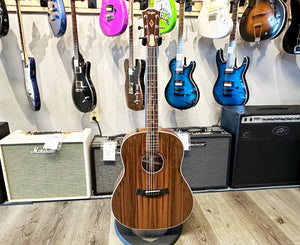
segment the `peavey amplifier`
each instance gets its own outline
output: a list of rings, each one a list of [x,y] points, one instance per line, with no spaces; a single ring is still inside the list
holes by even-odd
[[[253,187],[279,185],[300,184],[300,106],[296,105],[281,105],[277,106],[239,106],[223,107],[222,111],[221,126],[233,134],[234,144],[230,178],[230,187]]]
[[[0,141],[1,159],[1,163],[9,202],[56,200],[75,199],[90,198],[91,194],[90,161],[91,129],[85,129],[81,132],[45,132],[25,133],[19,130],[12,133]]]
[[[101,195],[110,194],[113,192],[115,183],[119,175],[122,170],[122,165],[120,153],[120,147],[123,140],[123,136],[115,136],[101,137],[96,135],[93,140],[92,145],[92,176],[93,190],[95,195]]]
[[[6,192],[5,187],[3,176],[2,170],[0,167],[0,204],[6,201],[7,200],[7,196]],[[1,139],[9,134],[9,127],[7,122],[0,122],[0,139]]]
[[[231,138],[231,134],[221,128],[216,126],[217,127],[195,127],[176,129],[172,129],[180,136],[181,133],[188,133],[189,137],[189,150],[185,150],[182,166],[182,173],[188,183],[193,191],[202,189],[221,188],[226,188],[228,179],[228,169],[230,153]]]

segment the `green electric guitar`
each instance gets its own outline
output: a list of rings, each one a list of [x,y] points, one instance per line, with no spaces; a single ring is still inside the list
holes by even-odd
[[[151,4],[150,2],[151,7],[159,11],[160,11],[161,16],[160,23],[160,34],[162,34],[170,32],[175,27],[177,19],[177,12],[174,0],[151,0]]]

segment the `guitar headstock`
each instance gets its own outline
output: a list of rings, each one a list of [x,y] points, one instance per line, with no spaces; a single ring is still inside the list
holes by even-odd
[[[145,46],[152,47],[156,47],[160,45],[161,45],[161,41],[162,39],[159,34],[160,34],[160,24],[159,26],[160,20],[160,13],[158,10],[154,9],[148,9],[142,12],[143,20],[144,35],[143,40],[143,45]]]

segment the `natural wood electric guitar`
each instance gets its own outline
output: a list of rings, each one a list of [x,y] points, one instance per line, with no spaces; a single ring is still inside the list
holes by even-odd
[[[157,69],[157,61],[158,45],[162,42],[159,33],[159,28],[160,12],[154,9],[148,9],[142,12],[144,24],[144,35],[143,44],[147,45],[147,70],[146,117],[146,128],[139,129],[127,135],[124,140],[121,147],[121,153],[124,170],[123,175],[113,193],[112,200],[112,211],[117,221],[123,225],[132,229],[155,230],[162,230],[177,226],[183,223],[189,216],[192,210],[193,204],[193,199],[191,191],[181,173],[181,164],[183,157],[183,144],[176,134],[172,131],[158,127],[158,102]]]

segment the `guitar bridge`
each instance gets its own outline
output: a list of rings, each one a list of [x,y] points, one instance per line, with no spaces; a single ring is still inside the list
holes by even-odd
[[[114,19],[114,14],[107,14],[106,17],[107,21],[110,21]]]
[[[169,194],[169,192],[168,188],[165,188],[161,189],[149,190],[137,189],[136,194],[137,195],[139,195],[149,197],[158,197],[165,194]]]

